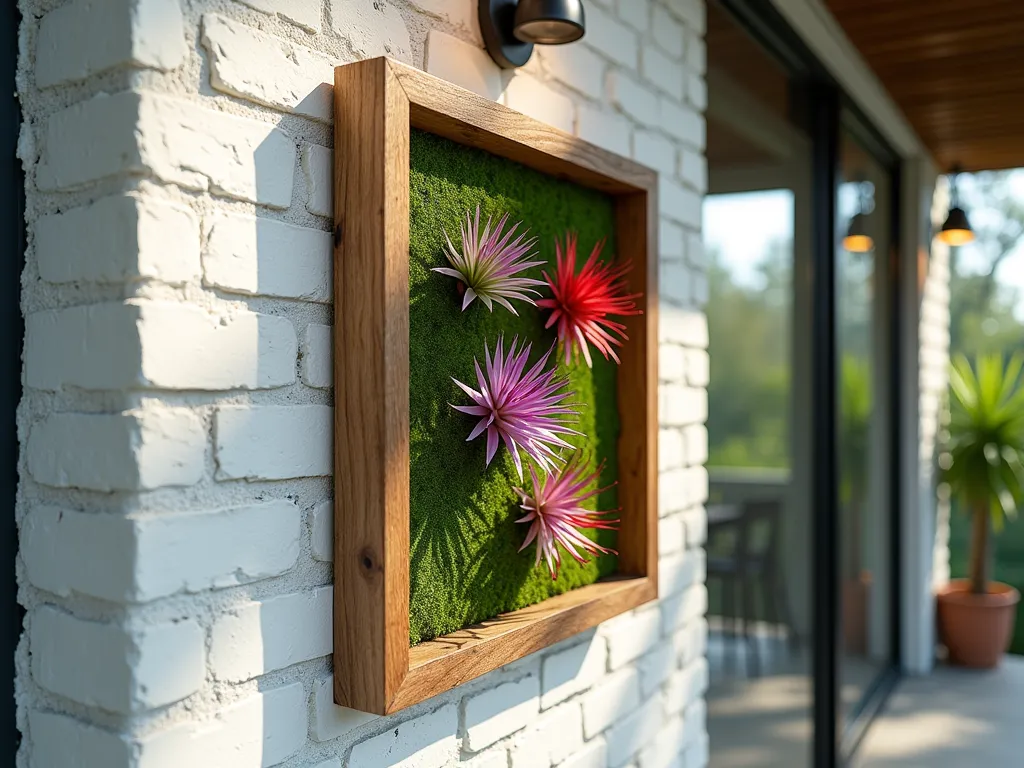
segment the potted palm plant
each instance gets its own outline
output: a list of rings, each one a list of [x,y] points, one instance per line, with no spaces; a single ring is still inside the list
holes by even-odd
[[[990,560],[991,532],[1000,532],[1007,518],[1013,519],[1024,498],[1024,387],[1019,386],[1024,358],[1015,355],[1005,366],[1000,355],[978,357],[974,369],[962,355],[952,365],[950,387],[952,393],[948,443],[940,461],[941,477],[972,521],[969,579],[954,580],[940,590],[937,597],[940,632],[951,662],[973,667],[995,667],[1010,644],[1020,593],[1010,585],[990,581]]]

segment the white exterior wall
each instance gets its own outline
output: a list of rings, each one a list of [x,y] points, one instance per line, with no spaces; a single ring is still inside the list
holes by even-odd
[[[211,766],[551,766],[703,766],[707,761],[704,587],[707,325],[699,309],[708,297],[698,227],[705,190],[703,0],[596,0],[587,3],[587,37],[571,47],[543,49],[517,74],[498,71],[481,48],[473,0],[23,0],[19,84],[25,120],[19,152],[26,168],[29,239],[22,299],[26,318],[25,395],[18,414],[21,454],[19,596],[28,613],[16,665],[21,768]],[[389,718],[335,707],[331,694],[331,95],[332,65],[386,53],[657,168],[661,175],[661,601]]]

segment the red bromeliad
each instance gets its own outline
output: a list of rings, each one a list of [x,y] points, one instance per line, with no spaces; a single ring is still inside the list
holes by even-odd
[[[485,342],[485,376],[478,362],[474,359],[479,391],[452,379],[475,402],[471,406],[451,405],[458,411],[481,418],[466,440],[471,441],[486,431],[487,442],[485,464],[489,465],[497,450],[500,437],[509,449],[520,478],[524,478],[519,449],[547,471],[560,462],[559,449],[572,447],[558,435],[581,434],[562,423],[562,417],[577,414],[565,400],[573,394],[565,390],[568,380],[567,376],[558,376],[554,368],[543,370],[555,346],[553,345],[527,372],[526,365],[532,345],[526,344],[517,351],[515,337],[506,355],[503,348],[503,338],[499,337],[493,358]]]
[[[609,319],[609,315],[627,316],[641,314],[635,303],[643,294],[628,294],[624,277],[631,267],[629,262],[617,266],[598,260],[605,241],[598,242],[578,274],[575,269],[576,261],[577,235],[569,232],[566,237],[565,249],[556,239],[556,272],[553,280],[545,270],[543,275],[554,296],[537,300],[537,306],[552,310],[545,327],[557,324],[558,340],[563,345],[566,365],[570,364],[573,351],[581,352],[589,367],[593,367],[588,342],[608,358],[620,362],[614,348],[627,339],[624,325]]]
[[[520,552],[536,540],[536,566],[544,559],[554,581],[557,577],[562,558],[556,545],[560,544],[568,553],[581,564],[588,562],[580,552],[618,554],[613,550],[603,547],[583,534],[581,528],[617,530],[619,519],[604,519],[607,513],[588,511],[581,504],[606,489],[596,488],[596,482],[602,470],[603,464],[595,472],[588,474],[582,456],[578,452],[566,467],[555,474],[545,474],[541,480],[532,465],[530,471],[533,484],[532,495],[521,488],[515,489],[522,499],[522,509],[528,513],[516,522],[531,524]],[[595,488],[590,491],[584,490],[592,484]]]

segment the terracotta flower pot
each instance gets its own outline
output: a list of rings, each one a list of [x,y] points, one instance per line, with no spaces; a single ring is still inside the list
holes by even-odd
[[[937,604],[940,635],[949,652],[950,663],[977,668],[996,667],[1011,641],[1020,594],[1014,587],[1001,583],[990,581],[986,595],[971,594],[969,581],[961,579],[951,581],[937,592]]]

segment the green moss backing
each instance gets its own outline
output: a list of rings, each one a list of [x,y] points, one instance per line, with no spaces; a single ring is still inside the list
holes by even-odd
[[[429,270],[447,264],[443,250],[445,230],[459,246],[459,226],[468,211],[480,205],[483,219],[509,212],[511,222],[522,220],[537,239],[541,258],[554,265],[554,240],[570,228],[580,233],[579,260],[585,259],[594,243],[607,237],[606,256],[614,254],[614,217],[612,200],[606,195],[546,176],[513,162],[416,130],[411,138],[410,218],[410,495],[411,506],[410,641],[414,644],[593,582],[617,569],[615,556],[603,556],[582,567],[565,553],[559,578],[553,582],[543,564],[534,568],[534,545],[519,553],[528,526],[514,522],[522,514],[514,489],[520,483],[508,451],[502,444],[490,466],[485,469],[485,439],[465,441],[476,419],[453,410],[448,403],[465,404],[470,400],[451,382],[451,376],[476,388],[473,359],[483,360],[485,338],[492,349],[500,333],[509,341],[516,335],[532,342],[531,364],[554,342],[554,331],[542,328],[547,313],[518,301],[519,318],[496,304],[493,314],[477,300],[463,313],[456,280]],[[576,440],[594,462],[607,461],[599,483],[609,487],[617,477],[616,445],[619,431],[615,366],[595,353],[593,371],[582,362],[569,365],[570,385],[582,407],[578,429],[587,437]],[[591,502],[604,511],[618,507],[614,485]],[[591,532],[601,544],[614,547],[615,531]],[[540,279],[541,267],[525,274]]]

